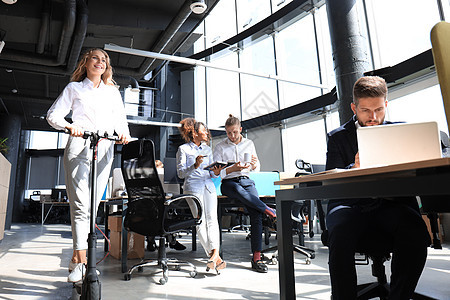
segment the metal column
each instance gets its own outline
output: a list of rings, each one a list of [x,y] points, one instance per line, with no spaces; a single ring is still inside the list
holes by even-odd
[[[329,28],[331,40],[336,81],[338,96],[338,102],[337,102],[340,119],[340,123],[342,124],[349,120],[353,114],[350,108],[350,104],[352,101],[352,92],[355,81],[362,76],[364,72],[372,69],[369,50],[368,36],[366,22],[362,0],[326,0]]]

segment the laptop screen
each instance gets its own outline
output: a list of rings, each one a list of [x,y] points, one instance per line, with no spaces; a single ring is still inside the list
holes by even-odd
[[[361,127],[357,129],[357,135],[360,163],[361,168],[381,166],[425,160],[440,158],[442,156],[441,152],[440,137],[438,127],[436,122],[424,122],[420,123],[403,123],[374,126]]]

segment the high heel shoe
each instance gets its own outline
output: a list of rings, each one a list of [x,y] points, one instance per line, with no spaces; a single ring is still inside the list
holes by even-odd
[[[206,270],[208,273],[210,269],[216,269],[216,262],[212,260],[208,260],[207,264],[206,265]]]
[[[226,267],[226,262],[222,260],[221,262],[217,264],[215,269],[218,276],[219,274],[220,276],[220,270],[227,268]]]

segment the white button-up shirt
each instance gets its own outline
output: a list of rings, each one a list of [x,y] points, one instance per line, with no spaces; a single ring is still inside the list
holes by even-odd
[[[51,126],[58,130],[64,130],[64,128],[71,124],[64,119],[72,110],[72,124],[82,128],[87,131],[104,133],[105,131],[112,135],[114,131],[118,134],[123,134],[129,136],[129,130],[122,98],[118,89],[114,86],[106,85],[102,80],[98,88],[94,88],[93,83],[86,77],[82,82],[71,82],[67,85],[51,107],[47,113],[47,120]]]
[[[211,148],[204,143],[199,146],[192,142],[183,144],[179,147],[176,155],[177,165],[177,173],[180,178],[184,178],[184,190],[186,191],[203,194],[205,186],[210,193],[215,192],[215,186],[210,177],[216,177],[212,171],[202,169],[213,162],[213,157]],[[193,167],[196,161],[196,157],[200,155],[204,155],[202,164],[197,168]]]
[[[215,146],[214,151],[214,161],[233,162],[244,162],[244,154],[249,152],[252,156],[256,156],[258,158],[254,144],[252,141],[246,138],[242,137],[241,141],[237,144],[233,143],[227,138],[222,141]],[[251,167],[243,170],[239,172],[233,172],[226,175],[226,169],[223,169],[220,174],[222,179],[226,179],[241,176],[247,176],[250,171],[256,171],[256,172],[260,170],[260,164],[258,159],[256,164],[255,169],[251,170]]]

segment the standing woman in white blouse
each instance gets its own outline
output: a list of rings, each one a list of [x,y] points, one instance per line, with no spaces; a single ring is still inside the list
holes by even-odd
[[[71,132],[64,153],[64,163],[66,187],[70,204],[70,209],[73,244],[73,255],[69,265],[69,282],[76,282],[82,280],[85,272],[87,260],[86,253],[88,246],[87,240],[89,231],[90,205],[90,186],[89,181],[92,156],[90,152],[90,140],[81,138],[85,131],[113,134],[115,131],[123,144],[128,143],[130,136],[125,111],[120,93],[114,85],[109,56],[104,50],[95,48],[87,51],[82,57],[76,69],[71,77],[71,81],[64,89],[47,113],[47,120],[51,126],[58,130],[66,129]],[[98,163],[97,170],[97,194],[95,210],[98,209],[99,200],[104,192],[110,173],[114,152],[114,142],[105,139],[99,141],[97,156]],[[72,111],[72,123],[67,122],[64,118]]]
[[[226,267],[226,263],[219,257],[220,239],[217,212],[217,198],[216,189],[211,177],[217,177],[222,168],[216,168],[212,171],[204,170],[204,167],[213,163],[212,149],[205,143],[209,142],[210,136],[209,131],[203,122],[198,122],[192,118],[186,118],[180,122],[181,126],[180,131],[186,143],[179,147],[176,155],[178,176],[185,179],[184,184],[184,193],[188,194],[192,194],[198,197],[202,206],[203,212],[200,225],[197,226],[197,231],[199,238],[201,244],[209,258],[207,264],[206,270],[215,269],[217,273]],[[193,216],[198,214],[196,206],[190,205]]]

